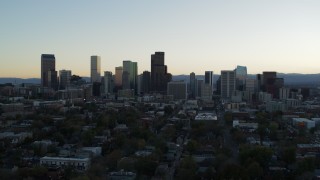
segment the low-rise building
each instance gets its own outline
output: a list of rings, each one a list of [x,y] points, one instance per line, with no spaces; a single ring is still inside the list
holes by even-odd
[[[42,166],[46,166],[50,167],[51,166],[55,166],[64,168],[69,167],[73,167],[79,170],[87,170],[90,166],[90,158],[72,158],[54,157],[50,157],[47,156],[40,158],[40,165]]]
[[[285,103],[277,101],[270,101],[266,103],[266,111],[269,112],[273,112],[280,111],[285,112],[287,109],[287,105]]]
[[[301,154],[312,153],[320,153],[320,144],[297,144],[297,153]]]
[[[217,116],[213,113],[199,113],[195,118],[196,121],[215,121],[217,120]]]
[[[241,122],[238,120],[234,120],[233,123],[233,127],[236,127],[244,131],[249,132],[255,132],[253,131],[257,130],[258,126],[258,123],[253,123]]]
[[[132,180],[136,179],[136,174],[132,172],[127,172],[123,170],[116,172],[111,172],[108,174],[108,178],[106,179],[115,180]]]
[[[15,134],[14,132],[2,132],[4,133],[0,133],[0,139],[9,139],[13,145],[14,144],[15,144],[23,142],[26,138],[32,138],[33,134],[32,132],[23,132]]]
[[[86,151],[92,153],[93,156],[97,156],[101,155],[102,151],[102,148],[100,147],[83,147],[79,149],[82,151]]]
[[[292,121],[293,126],[298,127],[304,127],[308,129],[314,128],[315,126],[315,121],[310,120],[305,118],[293,118]]]

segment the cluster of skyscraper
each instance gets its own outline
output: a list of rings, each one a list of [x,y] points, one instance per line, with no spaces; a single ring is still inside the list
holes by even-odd
[[[182,81],[172,81],[172,75],[167,72],[167,67],[165,64],[165,52],[155,52],[151,57],[151,72],[144,70],[142,74],[138,75],[138,63],[128,60],[124,60],[122,66],[116,67],[114,76],[111,71],[105,71],[101,77],[101,58],[98,56],[91,56],[91,67],[90,67],[92,91],[92,96],[107,96],[116,92],[125,96],[132,96],[140,94],[157,93],[171,95],[175,99],[212,99],[213,94],[221,95],[221,99],[236,99],[240,96],[252,100],[261,96],[261,91],[274,98],[279,98],[285,94],[281,89],[284,85],[284,78],[278,78],[276,72],[263,72],[263,74],[258,74],[255,78],[247,76],[247,68],[244,66],[238,66],[233,70],[222,70],[221,75],[214,86],[214,80],[213,71],[205,71],[204,78],[197,78],[194,72],[190,73],[190,79],[189,83]],[[55,68],[55,56],[51,54],[42,54],[41,59],[41,83],[42,87],[63,90],[70,86],[71,76],[71,70],[60,70],[58,74]]]
[[[256,78],[253,76],[248,77],[247,72],[247,68],[244,66],[238,66],[233,70],[222,70],[221,74],[216,83],[216,90],[213,82],[214,80],[212,71],[205,71],[204,80],[203,78],[197,79],[195,73],[190,73],[190,78],[188,91],[189,98],[204,99],[211,99],[213,94],[220,95],[222,99],[238,101],[234,99],[243,99],[244,96],[246,101],[247,100],[251,101],[259,98],[259,96],[270,96],[270,98],[274,98],[279,99],[283,93],[281,93],[284,85],[284,81],[283,78],[278,78],[276,72],[263,72],[263,74],[257,74]],[[185,91],[180,89],[180,93]],[[175,94],[178,96],[179,92]],[[181,98],[184,97],[180,95]]]
[[[142,74],[138,75],[138,63],[128,60],[124,60],[122,66],[115,67],[115,72],[114,76],[111,71],[105,71],[103,76],[101,76],[101,57],[97,56],[91,56],[90,76],[92,87],[92,92],[95,96],[112,94],[114,92],[130,93],[137,94],[154,92],[161,93],[165,93],[167,90],[167,83],[171,80],[172,76],[167,71],[167,66],[164,64],[165,60],[165,52],[154,52],[156,53],[151,55],[151,72],[145,70]],[[43,87],[47,87],[55,89],[64,89],[70,85],[71,75],[71,70],[63,70],[59,71],[59,79],[55,67],[55,56],[50,54],[42,54],[41,59],[41,83]]]
[[[55,56],[52,54],[42,54],[41,57],[41,83],[42,87],[47,87],[51,88],[55,90],[60,89],[64,89],[70,85],[71,73],[72,75],[71,70],[60,70],[59,73],[59,78],[58,80],[58,75],[56,70],[55,67]]]
[[[101,60],[99,56],[91,56],[91,82],[96,86],[102,85],[103,89],[102,94],[108,95],[114,92],[131,93],[137,94],[155,92],[161,93],[165,93],[167,89],[167,84],[171,79],[171,75],[167,71],[167,67],[164,63],[165,59],[165,52],[154,52],[156,53],[151,55],[151,72],[145,70],[142,74],[138,75],[138,63],[128,60],[124,60],[122,66],[115,67],[115,75],[112,75],[112,72],[108,71],[104,71],[104,75],[101,79],[100,74],[101,69],[100,66]]]
[[[269,96],[273,98],[279,99],[280,98],[279,94],[280,90],[284,85],[284,78],[278,78],[276,72],[263,72],[263,74],[257,74],[255,78],[254,76],[248,77],[247,74],[247,68],[244,66],[237,66],[236,70],[227,70],[221,71],[221,75],[217,82],[217,90],[218,94],[221,94],[222,99],[229,99],[239,97],[246,97],[246,101],[247,100],[251,101],[259,98],[259,96]]]

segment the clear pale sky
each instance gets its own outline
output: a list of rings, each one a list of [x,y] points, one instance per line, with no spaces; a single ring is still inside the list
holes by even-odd
[[[168,66],[168,71],[173,74],[188,74],[192,72],[203,75],[205,70],[211,70],[219,74],[221,70],[232,70],[238,65],[244,65],[248,67],[248,73],[254,74],[264,71],[275,71],[287,73],[320,73],[320,0],[218,0],[115,0],[111,1],[103,0],[2,0],[0,4],[0,77],[19,77],[23,78],[40,77],[40,54],[56,54],[56,70],[71,69],[73,73],[83,76],[90,76],[90,55],[101,55],[101,65],[102,71],[114,71],[115,66],[121,66],[123,60],[130,60],[137,61],[139,72],[150,69],[150,55],[156,51],[165,51],[165,62]]]

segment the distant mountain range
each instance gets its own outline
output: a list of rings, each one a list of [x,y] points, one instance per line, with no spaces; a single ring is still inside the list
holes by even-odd
[[[284,79],[286,85],[306,85],[311,84],[316,85],[320,85],[320,74],[305,74],[289,73],[291,74],[278,73],[277,76]],[[29,78],[25,79],[21,78],[0,78],[0,84],[10,83],[14,84],[31,83],[36,84],[40,84],[40,78]],[[183,80],[189,82],[189,75],[173,75],[173,79],[174,81],[178,81]],[[214,77],[214,82],[216,82],[220,75],[215,74]],[[197,75],[196,78],[199,79],[204,79],[204,75]],[[83,77],[83,80],[84,78],[87,82],[91,81],[89,77]],[[255,78],[256,75],[248,75],[249,78]]]

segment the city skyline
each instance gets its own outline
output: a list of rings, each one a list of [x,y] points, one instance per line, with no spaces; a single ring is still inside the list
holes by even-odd
[[[75,74],[90,77],[90,56],[97,55],[101,57],[101,72],[108,71],[114,72],[115,67],[121,66],[123,60],[130,59],[138,63],[138,75],[146,70],[150,72],[150,55],[158,50],[166,53],[166,64],[170,73],[174,75],[191,73],[202,74],[208,70],[218,73],[222,70],[234,69],[238,65],[244,65],[248,67],[248,74],[256,74],[265,71],[275,71],[283,73],[299,73],[312,74],[319,73],[320,61],[320,55],[317,47],[320,47],[320,26],[317,22],[320,15],[319,9],[320,1],[276,1],[260,2],[254,1],[232,2],[205,1],[200,3],[193,1],[171,1],[151,2],[145,1],[133,2],[69,1],[42,2],[32,1],[25,2],[15,1],[0,2],[0,20],[2,24],[0,31],[0,77],[40,78],[39,55],[44,54],[54,54],[56,59],[56,70],[69,69]]]

